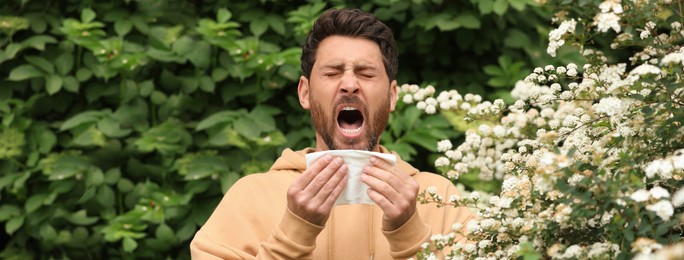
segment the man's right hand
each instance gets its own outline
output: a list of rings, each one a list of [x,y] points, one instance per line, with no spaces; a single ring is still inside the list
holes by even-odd
[[[288,207],[290,211],[305,220],[313,224],[321,226],[325,225],[334,204],[347,183],[347,167],[342,158],[336,157],[329,155],[325,155],[309,166],[293,183],[289,188],[287,194]]]

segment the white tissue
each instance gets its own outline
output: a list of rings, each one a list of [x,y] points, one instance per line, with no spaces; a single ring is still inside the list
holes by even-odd
[[[371,156],[375,156],[385,160],[393,165],[396,164],[396,156],[392,154],[388,154],[373,152],[358,150],[328,150],[306,154],[306,163],[308,167],[319,158],[325,154],[329,154],[340,157],[344,160],[347,167],[348,181],[344,189],[336,201],[334,206],[349,204],[375,204],[375,202],[367,195],[368,185],[362,182],[360,178],[364,166],[369,164],[369,160]]]

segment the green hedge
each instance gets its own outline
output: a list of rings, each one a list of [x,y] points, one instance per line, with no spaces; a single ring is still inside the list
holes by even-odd
[[[400,56],[399,82],[421,82],[434,85],[439,89],[450,88],[508,99],[508,90],[533,66],[547,63],[544,55],[548,12],[533,6],[533,0],[410,1],[267,1],[173,1],[151,0],[98,1],[76,0],[57,1],[17,0],[0,2],[0,199],[2,258],[187,258],[189,241],[215,207],[226,189],[243,175],[266,170],[285,147],[297,149],[313,145],[313,133],[307,112],[300,108],[295,93],[299,73],[300,46],[313,21],[324,9],[343,6],[357,7],[374,13],[395,30]],[[445,138],[458,138],[459,132],[440,116],[422,117],[414,106],[400,104],[390,120],[391,129],[383,137],[384,143],[421,168],[432,171],[436,141]]]

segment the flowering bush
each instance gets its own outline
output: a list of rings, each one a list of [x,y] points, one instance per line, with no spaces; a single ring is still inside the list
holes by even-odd
[[[470,206],[477,210],[479,216],[464,225],[454,224],[452,234],[435,235],[419,254],[419,258],[435,258],[444,247],[446,257],[458,259],[514,258],[526,256],[560,259],[652,258],[679,258],[683,255],[680,239],[683,231],[679,208],[684,202],[684,137],[684,40],[682,2],[665,0],[655,1],[640,0],[572,1],[540,1],[557,11],[551,21],[559,27],[549,33],[548,55],[555,56],[557,48],[576,48],[585,59],[582,65],[571,64],[541,66],[515,85],[511,95],[518,100],[508,107],[502,100],[484,101],[477,95],[461,95],[456,89],[437,93],[432,86],[403,85],[401,89],[402,101],[414,104],[427,114],[463,115],[468,122],[480,122],[479,128],[467,130],[464,142],[455,148],[449,139],[436,144],[442,154],[434,165],[453,181],[465,174],[478,174],[481,181],[498,180],[502,182],[500,192],[483,202],[478,191],[463,197],[442,198],[434,187],[427,188],[420,196],[421,202],[452,206]],[[468,240],[455,240],[460,234]]]

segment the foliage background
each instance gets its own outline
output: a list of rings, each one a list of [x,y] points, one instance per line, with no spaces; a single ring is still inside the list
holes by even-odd
[[[300,46],[313,21],[322,11],[332,7],[357,7],[374,13],[394,29],[400,56],[399,83],[416,82],[482,95],[487,99],[501,98],[510,102],[509,89],[533,67],[550,63],[545,52],[550,12],[535,5],[532,0],[410,1],[382,0],[368,1],[173,1],[151,0],[97,1],[77,0],[55,1],[10,0],[0,3],[0,222],[4,228],[0,235],[0,258],[122,258],[126,257],[187,258],[189,241],[217,204],[223,194],[240,176],[266,170],[285,147],[300,149],[314,144],[308,113],[300,108],[294,93],[299,75]],[[465,126],[460,124],[463,115],[421,116],[417,108],[401,103],[381,141],[420,168],[434,171],[435,142],[444,139],[458,140]],[[560,50],[558,60],[570,61],[576,58]]]

